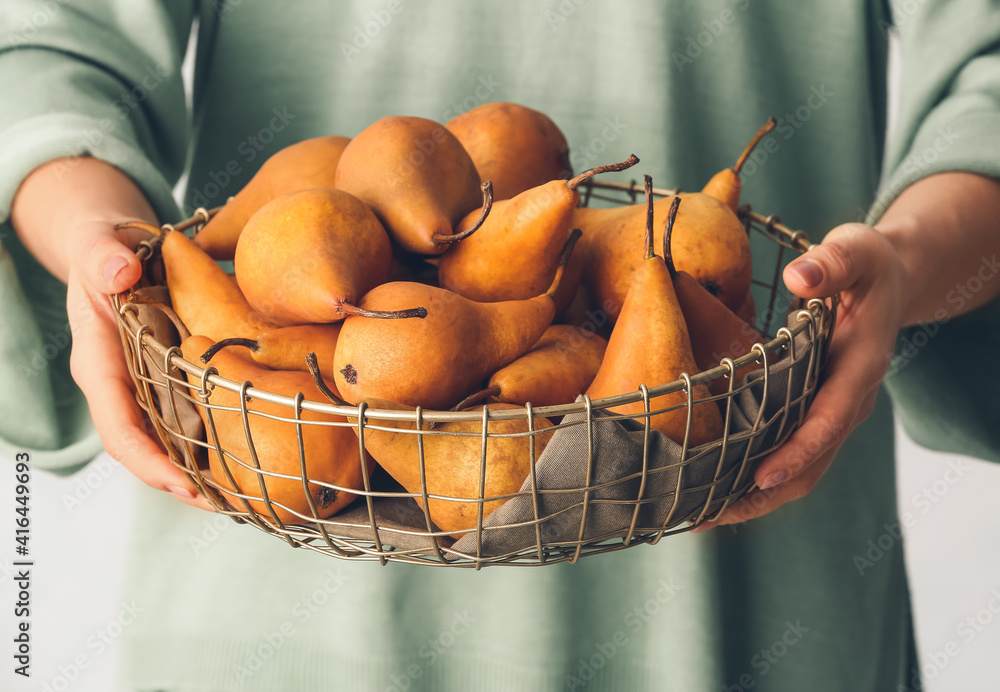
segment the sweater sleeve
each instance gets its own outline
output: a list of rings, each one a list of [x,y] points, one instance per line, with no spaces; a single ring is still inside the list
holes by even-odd
[[[891,0],[892,19],[899,36],[902,68],[898,119],[887,147],[882,186],[867,220],[874,224],[898,195],[917,180],[939,172],[966,171],[1000,179],[1000,8],[992,0],[927,0],[918,3],[907,0]],[[1000,408],[996,396],[999,381],[994,360],[1000,352],[1000,299],[957,318],[909,327],[901,332],[886,384],[905,429],[916,442],[929,448],[1000,462]],[[957,306],[963,299],[963,290],[976,293],[988,281],[1000,281],[1000,267],[996,255],[983,257],[979,272],[943,299]]]
[[[8,223],[12,201],[20,183],[34,168],[57,158],[86,155],[105,160],[129,175],[140,186],[161,219],[179,218],[171,189],[184,167],[190,132],[181,69],[194,11],[194,0],[87,0],[72,3],[5,0],[0,16],[0,228],[0,405],[0,458],[13,459],[17,453],[28,452],[37,467],[70,474],[99,452],[102,447],[90,420],[86,400],[71,378],[69,367],[70,335],[65,305],[65,287],[26,252]]]

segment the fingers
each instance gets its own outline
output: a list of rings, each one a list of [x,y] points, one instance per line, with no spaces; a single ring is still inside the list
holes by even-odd
[[[103,305],[96,305],[78,278],[71,271],[67,300],[73,343],[70,361],[72,375],[87,399],[95,426],[107,452],[128,470],[149,486],[172,493],[187,504],[209,510],[213,509],[206,499],[198,495],[197,488],[184,472],[172,464],[162,448],[149,435],[144,414],[134,399],[131,379],[124,361],[119,333]]]
[[[134,285],[141,275],[141,266],[132,249],[121,242],[113,233],[111,223],[102,221],[84,224],[74,232],[71,272],[77,272],[77,276],[92,290],[106,295],[121,292]]]
[[[832,354],[827,365],[827,377],[818,391],[802,424],[785,443],[766,458],[755,472],[755,480],[762,489],[774,487],[797,477],[828,450],[841,444],[848,435],[869,413],[885,370],[886,359],[880,355],[884,347],[872,338],[854,340],[850,348],[843,348]]]
[[[783,278],[790,291],[803,298],[822,298],[844,291],[875,276],[874,269],[885,261],[885,255],[888,250],[888,241],[879,233],[870,227],[860,224],[845,224],[830,231],[820,245],[813,246],[809,251],[789,264],[784,271]]]
[[[755,473],[755,481],[759,488],[728,509],[720,519],[696,530],[706,530],[712,526],[743,521],[765,514],[810,492],[825,472],[846,438],[872,411],[880,384],[887,370],[901,318],[901,265],[886,239],[872,228],[858,224],[845,224],[831,231],[820,245],[814,247],[786,267],[783,278],[790,291],[804,298],[821,298],[840,293],[836,329],[821,385],[802,424],[785,443],[761,462]]]
[[[858,385],[832,379],[821,387],[802,426],[779,448],[766,458],[757,469],[755,480],[760,489],[753,491],[727,509],[718,520],[695,527],[692,532],[700,532],[716,526],[743,522],[766,514],[789,502],[802,498],[811,491],[828,469],[836,454],[851,431],[867,417],[873,409],[878,392],[878,381],[862,375]],[[859,386],[864,387],[865,394],[856,394]],[[853,368],[845,368],[846,372],[858,372]]]
[[[720,526],[742,523],[769,513],[790,502],[800,499],[811,492],[830,466],[839,447],[828,451],[804,473],[792,481],[780,486],[766,490],[754,490],[726,509],[720,517],[712,522],[707,522],[692,529],[692,533],[702,532]]]
[[[808,295],[824,296],[840,292],[842,300],[835,333],[824,375],[824,380],[801,427],[777,450],[761,463],[754,477],[758,485],[766,490],[796,478],[830,449],[840,445],[846,437],[870,412],[878,388],[888,368],[900,318],[898,271],[885,247],[886,242],[877,231],[859,224],[846,224],[831,231],[824,243],[814,248],[786,268],[786,282],[791,290]]]

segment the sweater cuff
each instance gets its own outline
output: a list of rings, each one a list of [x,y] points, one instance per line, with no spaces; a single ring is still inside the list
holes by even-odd
[[[123,171],[142,191],[161,220],[172,221],[179,219],[179,208],[173,197],[171,186],[134,143],[121,138],[114,132],[113,121],[108,118],[99,118],[70,113],[54,113],[34,117],[0,131],[0,140],[10,143],[0,149],[0,220],[9,219],[13,199],[22,181],[36,168],[55,159],[78,156],[90,156],[104,161]],[[73,163],[66,161],[67,172]]]

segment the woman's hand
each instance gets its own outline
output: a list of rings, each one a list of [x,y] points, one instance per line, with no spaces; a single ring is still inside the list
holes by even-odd
[[[132,380],[126,367],[115,316],[108,297],[132,286],[140,278],[141,267],[132,249],[144,238],[140,231],[115,231],[115,223],[128,220],[155,222],[153,212],[137,187],[123,174],[109,165],[90,158],[50,163],[34,171],[22,185],[14,202],[12,222],[23,243],[46,267],[67,284],[67,308],[73,342],[70,360],[72,375],[86,397],[97,432],[108,454],[146,484],[173,494],[187,504],[211,510],[211,506],[184,473],[170,462],[161,445],[151,437],[148,421],[135,400]]]
[[[888,239],[872,227],[859,224],[846,224],[831,230],[822,243],[788,265],[784,272],[784,280],[790,291],[803,298],[822,298],[839,292],[841,297],[834,334],[822,383],[802,425],[783,445],[762,461],[754,476],[759,487],[733,505],[715,522],[699,526],[695,532],[714,526],[742,522],[765,514],[810,492],[826,471],[844,440],[872,411],[880,384],[888,369],[903,316],[903,290],[904,272],[899,256]]]
[[[718,521],[699,526],[695,531],[746,521],[769,512],[810,492],[826,471],[844,440],[872,412],[878,388],[890,365],[898,330],[905,326],[948,319],[995,300],[1000,293],[1000,281],[980,284],[980,291],[959,303],[948,299],[1000,253],[1000,239],[995,226],[1000,214],[1000,181],[967,172],[948,172],[925,177],[901,193],[874,227],[849,223],[831,230],[822,243],[788,265],[783,275],[787,288],[802,298],[819,298],[841,293],[838,317],[823,380],[802,426],[778,449],[761,462],[754,476],[759,488],[728,508]]]
[[[69,274],[67,284],[67,307],[73,340],[70,362],[73,377],[87,399],[93,421],[107,453],[149,486],[167,491],[188,504],[212,511],[211,506],[185,474],[171,463],[160,444],[154,440],[145,414],[136,403],[133,383],[126,366],[116,319],[107,297],[133,286],[141,274],[139,263],[132,250],[143,237],[114,229],[116,222],[132,219],[118,218],[86,221],[71,230]]]

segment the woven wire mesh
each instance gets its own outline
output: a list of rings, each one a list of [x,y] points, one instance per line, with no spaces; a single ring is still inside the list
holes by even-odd
[[[659,540],[714,518],[754,487],[753,472],[760,460],[786,439],[802,421],[815,392],[835,320],[837,299],[800,301],[783,289],[780,277],[785,261],[811,247],[805,234],[785,227],[776,216],[764,217],[745,206],[738,213],[748,233],[764,237],[778,248],[773,263],[755,263],[753,284],[767,302],[758,301],[758,329],[770,339],[737,358],[724,358],[718,367],[609,398],[565,403],[555,406],[458,412],[425,410],[405,411],[339,406],[324,402],[317,391],[286,397],[221,377],[216,368],[185,360],[177,346],[161,343],[140,317],[139,304],[129,292],[113,297],[127,363],[135,384],[137,401],[148,415],[172,462],[186,473],[219,512],[303,548],[346,559],[479,568],[488,565],[538,565],[562,562]],[[734,468],[722,469],[727,448],[738,441],[728,432],[736,398],[750,385],[737,383],[731,374],[753,361],[761,367],[763,391],[773,394],[772,367],[780,355],[786,363],[805,363],[806,380],[801,390],[793,392],[789,382],[779,414],[765,423],[762,408],[743,439],[745,451]],[[425,449],[433,436],[464,437],[479,448],[479,488],[474,497],[443,496],[428,491]],[[354,427],[363,487],[345,487],[310,477],[304,442],[309,426]],[[585,484],[572,488],[538,488],[539,437],[570,426],[584,426],[587,442]],[[408,492],[385,482],[364,462],[366,437],[380,430],[416,436],[415,463],[420,473],[420,492]],[[593,450],[595,427],[615,424],[628,417],[642,426],[641,466],[637,472],[600,483],[594,481],[603,460]],[[505,495],[485,495],[491,439],[526,438],[529,472],[521,491]],[[294,427],[298,444],[298,474],[278,473],[263,466],[254,444],[251,420],[269,418]],[[721,405],[726,435],[693,453],[688,444],[695,386],[721,377],[728,379],[728,393],[709,397]],[[689,424],[678,462],[655,468],[652,462],[650,416],[685,407]],[[441,531],[432,522],[428,501],[459,502],[477,506],[477,525],[462,532],[474,536],[474,549],[455,550],[454,532]],[[555,539],[543,536],[543,523],[553,518],[540,510],[545,492],[581,497],[561,512],[579,511],[579,530]],[[592,181],[582,189],[582,203],[637,204],[644,192],[639,184]],[[588,518],[603,503],[616,503],[632,514],[626,526],[604,534],[584,533]],[[512,524],[484,525],[487,505],[516,498],[530,502],[532,518]],[[534,543],[506,551],[484,551],[484,531],[532,530]],[[238,413],[248,452],[242,456],[221,444],[218,417]],[[309,509],[296,510],[269,497],[269,486],[280,479],[301,484]],[[317,493],[358,495],[349,509],[322,519],[316,501]],[[387,524],[377,509],[386,501],[402,502],[411,509],[410,522]],[[186,406],[201,409],[205,436],[185,427],[179,410]],[[611,485],[639,483],[637,492],[626,501],[600,498]],[[200,208],[190,220],[163,228],[179,231],[202,226],[213,213]],[[158,243],[154,238],[137,251],[149,274],[157,259]],[[641,400],[646,415],[598,414],[613,407]],[[503,433],[489,430],[490,421],[523,420],[523,431]],[[642,521],[645,506],[666,502],[666,513],[653,524]],[[212,452],[221,459],[226,479],[213,479],[204,460]],[[675,479],[666,492],[650,494],[658,474],[675,473]],[[658,396],[682,391],[687,401],[669,408],[655,403]],[[476,432],[437,430],[438,426],[457,422],[475,423]],[[684,478],[707,469],[712,480],[688,487]],[[341,420],[303,420],[304,412],[341,416]],[[753,450],[752,440],[766,431],[773,443]],[[693,493],[704,500],[682,512],[685,496]],[[279,406],[283,416],[259,410],[264,403]],[[253,483],[238,483],[236,470],[257,480]],[[218,402],[222,392],[238,395],[227,405]],[[546,428],[542,419],[571,417]],[[401,420],[413,425],[413,429],[394,428]],[[671,190],[653,189],[658,197],[675,193]]]

